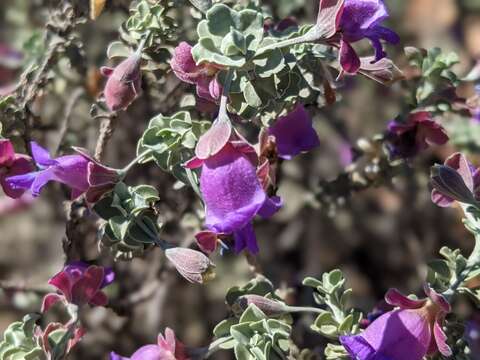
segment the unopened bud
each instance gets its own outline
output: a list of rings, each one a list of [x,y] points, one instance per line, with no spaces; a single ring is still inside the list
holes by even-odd
[[[215,265],[211,262],[209,258],[202,253],[191,249],[178,247],[165,250],[165,254],[167,257],[173,264],[177,270],[184,278],[193,283],[197,283],[202,284],[211,280],[216,276],[214,271]]]
[[[125,109],[131,104],[141,90],[140,54],[134,53],[114,68],[102,67],[101,70],[102,74],[108,78],[104,91],[105,100],[108,107],[111,111],[115,111]]]
[[[436,165],[432,167],[431,174],[431,183],[434,188],[442,194],[452,199],[462,203],[476,205],[477,203],[471,190],[467,186],[461,175],[454,169],[445,165]]]
[[[282,302],[278,301],[268,298],[257,295],[246,295],[239,297],[236,301],[233,306],[233,310],[237,315],[241,315],[248,307],[251,304],[253,304],[259,308],[263,312],[268,316],[276,316],[284,314],[288,312],[287,305]]]

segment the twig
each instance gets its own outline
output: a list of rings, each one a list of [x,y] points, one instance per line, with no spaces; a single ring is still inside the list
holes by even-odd
[[[111,113],[107,114],[101,124],[100,130],[100,134],[98,139],[95,151],[95,158],[99,161],[101,161],[105,152],[106,147],[109,141],[112,136],[115,129],[116,121],[118,116],[116,112]]]
[[[76,104],[80,98],[84,93],[84,89],[79,87],[74,90],[70,98],[65,107],[63,120],[60,128],[58,137],[57,144],[53,149],[53,155],[57,154],[59,150],[66,135],[68,128],[70,119],[74,108]]]

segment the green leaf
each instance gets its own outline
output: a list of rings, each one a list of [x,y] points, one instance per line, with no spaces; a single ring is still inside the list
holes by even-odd
[[[226,319],[221,322],[214,328],[213,333],[216,338],[220,338],[226,336],[230,334],[230,328],[238,323],[238,319],[236,318],[229,318],[227,319]]]

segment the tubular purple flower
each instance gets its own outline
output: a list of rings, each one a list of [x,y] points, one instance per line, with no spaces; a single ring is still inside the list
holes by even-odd
[[[85,192],[89,187],[87,179],[87,168],[89,160],[81,155],[67,155],[52,159],[47,151],[36,143],[32,141],[31,147],[33,158],[39,170],[27,173],[22,175],[12,176],[5,179],[7,185],[16,191],[27,190],[29,189],[34,197],[38,197],[42,189],[49,181],[56,181],[62,183],[68,186],[72,189],[72,199],[75,199]]]
[[[433,188],[431,196],[433,202],[439,206],[444,207],[449,207],[456,201],[467,203],[475,203],[480,191],[480,170],[472,166],[463,154],[459,153],[455,153],[445,160],[444,165],[437,165],[432,168],[431,183]]]
[[[253,147],[237,133],[232,130],[228,120],[217,119],[210,130],[202,136],[197,145],[196,152],[197,156],[185,164],[186,167],[193,168],[202,167],[200,182],[200,189],[206,205],[206,228],[218,234],[234,235],[235,243],[235,251],[239,252],[246,248],[255,255],[259,250],[252,224],[252,220],[257,214],[265,218],[271,217],[282,206],[281,199],[277,197],[268,197],[257,174],[258,156]]]
[[[269,128],[268,133],[274,136],[279,157],[288,160],[303,152],[307,152],[319,146],[320,142],[317,134],[312,124],[312,119],[302,104],[298,104],[293,111],[286,115],[277,119],[275,123]]]
[[[326,38],[331,40],[339,45],[339,60],[342,68],[346,73],[355,74],[361,68],[361,61],[351,44],[364,39],[369,39],[375,50],[375,56],[372,62],[376,62],[386,57],[381,41],[382,40],[396,45],[400,40],[398,35],[391,30],[380,25],[384,21],[389,17],[388,12],[383,0],[346,0],[342,1],[328,0],[322,0],[320,3],[320,9],[317,23],[317,27],[327,26],[328,30],[325,35]],[[339,40],[335,38],[338,34]]]
[[[408,360],[422,360],[425,356],[434,354],[438,352],[447,357],[452,355],[452,351],[446,343],[446,337],[441,325],[446,314],[451,311],[449,303],[440,295],[430,288],[426,288],[427,299],[414,300],[404,296],[395,289],[391,289],[386,295],[386,302],[398,308],[377,318],[361,335],[343,336],[339,339],[353,360],[405,360],[405,353],[408,348]]]
[[[114,68],[107,67],[103,67],[100,69],[102,74],[108,78],[104,91],[105,100],[108,107],[111,111],[125,110],[135,99],[141,90],[141,72],[140,68],[141,56],[141,52],[135,52]]]
[[[421,111],[409,115],[406,121],[402,123],[394,121],[389,123],[387,132],[385,137],[390,154],[393,158],[410,158],[415,156],[420,152],[425,150],[432,145],[442,145],[448,142],[449,138],[443,126],[437,123],[429,112]]]

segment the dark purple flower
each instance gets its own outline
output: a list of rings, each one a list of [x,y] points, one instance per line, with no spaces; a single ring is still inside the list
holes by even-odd
[[[137,350],[130,358],[120,356],[114,352],[110,353],[110,360],[189,360],[185,347],[176,337],[174,333],[170,328],[165,328],[165,337],[161,334],[159,334],[157,344],[146,345]]]
[[[397,158],[410,158],[415,156],[420,152],[427,149],[430,145],[444,145],[449,139],[444,128],[433,119],[431,113],[423,111],[410,114],[404,123],[393,121],[389,123],[386,139],[391,156]]]
[[[181,42],[175,49],[174,55],[170,64],[173,71],[180,80],[187,83],[196,85],[197,95],[202,98],[215,103],[220,97],[222,92],[221,86],[216,79],[216,75],[219,70],[219,68],[210,64],[205,64],[197,65],[194,60],[191,52],[192,48],[187,42]]]
[[[206,207],[206,228],[218,234],[232,234],[235,240],[235,250],[239,252],[246,248],[254,254],[259,251],[252,223],[253,218],[257,215],[267,218],[273,215],[281,206],[280,198],[267,195],[257,174],[258,158],[254,148],[237,134],[233,132],[228,120],[217,119],[210,130],[202,136],[197,145],[195,158],[185,165],[190,168],[202,167],[200,182],[200,187]]]
[[[114,68],[106,67],[101,67],[101,73],[108,78],[104,91],[105,100],[108,107],[111,111],[124,110],[133,102],[141,90],[141,72],[140,68],[141,56],[141,52],[135,52]]]
[[[383,0],[345,0],[343,11],[338,29],[341,34],[340,47],[340,63],[344,71],[348,73],[356,73],[359,69],[361,64],[360,59],[351,44],[364,39],[369,39],[375,50],[375,59],[372,61],[378,61],[387,56],[380,41],[383,40],[396,45],[400,40],[396,33],[389,29],[380,25],[383,22],[389,17],[388,12]]]
[[[471,165],[463,154],[456,153],[447,158],[443,166],[435,166],[432,170],[431,183],[433,188],[431,196],[433,202],[439,206],[444,207],[451,206],[456,200],[465,203],[471,203],[475,201],[479,194],[480,188],[480,171]]]
[[[279,157],[288,160],[301,153],[309,151],[319,146],[320,142],[317,134],[312,125],[312,119],[302,104],[298,104],[294,110],[285,116],[278,118],[274,124],[269,128],[268,133],[274,136]]]
[[[405,355],[408,350],[408,360],[421,360],[427,355],[431,355],[438,352],[447,357],[453,354],[446,342],[447,337],[442,328],[442,323],[445,316],[451,309],[445,298],[428,287],[426,293],[428,298],[420,300],[413,300],[400,294],[397,290],[392,289],[386,295],[386,301],[399,309],[388,312],[378,318],[359,335],[345,336],[340,337],[340,341],[352,358],[356,360],[405,360]]]
[[[33,158],[39,170],[27,173],[22,175],[12,176],[5,179],[7,185],[16,191],[22,191],[30,189],[31,193],[35,197],[39,196],[42,188],[50,181],[56,181],[64,184],[68,186],[72,189],[72,199],[75,199],[85,192],[89,187],[87,179],[87,169],[89,160],[81,155],[68,155],[59,157],[55,159],[51,158],[47,150],[41,147],[36,142],[31,142],[31,147]]]
[[[104,306],[109,302],[106,294],[101,290],[105,287],[109,285],[114,281],[115,275],[111,269],[99,266],[91,265],[81,262],[72,262],[64,267],[64,269],[52,277],[48,283],[56,287],[59,293],[55,293],[47,294],[43,300],[42,312],[46,312],[51,306],[60,301],[75,304],[79,306],[89,304],[93,306]]]
[[[6,195],[12,198],[17,199],[25,193],[26,189],[21,188],[17,188],[11,185],[7,180],[8,177],[26,174],[34,170],[32,159],[25,155],[16,154],[14,150],[13,145],[9,139],[0,139],[0,184]]]

